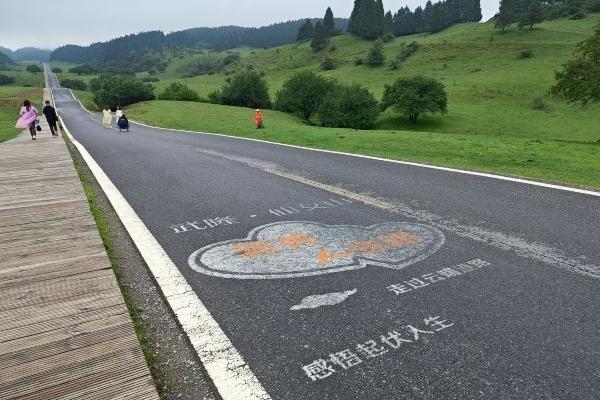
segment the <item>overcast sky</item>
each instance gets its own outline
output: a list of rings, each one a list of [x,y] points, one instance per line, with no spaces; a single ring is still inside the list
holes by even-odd
[[[0,11],[0,45],[13,49],[28,46],[51,48],[66,44],[78,44],[83,45],[141,31],[152,30],[162,30],[166,33],[192,27],[229,25],[252,26],[262,26],[277,22],[306,17],[322,17],[327,6],[331,6],[336,17],[348,17],[355,0],[210,0],[98,0],[94,1],[84,0],[1,0]],[[383,0],[386,10],[390,9],[394,12],[407,4],[411,9],[425,4],[427,0]],[[484,21],[490,18],[497,12],[499,0],[481,0]]]

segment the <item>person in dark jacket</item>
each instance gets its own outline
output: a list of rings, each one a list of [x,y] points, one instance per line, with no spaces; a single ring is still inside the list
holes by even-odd
[[[45,102],[45,106],[42,111],[45,116],[46,119],[50,128],[51,132],[54,137],[58,136],[58,130],[57,126],[58,118],[55,108],[51,106],[50,101],[46,100]]]

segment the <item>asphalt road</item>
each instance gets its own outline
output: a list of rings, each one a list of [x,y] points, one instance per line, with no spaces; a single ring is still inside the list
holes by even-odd
[[[273,399],[599,399],[600,387],[600,198],[506,181],[210,135],[179,133],[133,125],[128,134],[102,128],[99,116],[90,116],[50,77],[59,111],[73,136],[84,145],[157,238]]]

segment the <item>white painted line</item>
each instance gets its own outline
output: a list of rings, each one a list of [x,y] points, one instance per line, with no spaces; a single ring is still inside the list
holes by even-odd
[[[554,184],[550,184],[542,182],[493,174],[459,169],[405,161],[389,159],[372,156],[362,155],[330,150],[318,149],[263,140],[215,133],[194,131],[160,127],[146,124],[129,119],[130,122],[141,126],[160,130],[185,133],[190,133],[217,136],[233,139],[263,143],[280,146],[305,150],[326,153],[367,159],[417,167],[482,177],[536,186],[598,197],[600,197],[600,191],[588,190]],[[81,106],[85,111],[93,115],[94,113],[85,108],[81,102],[76,98],[71,90],[72,96]]]
[[[123,196],[88,152],[70,133],[63,120],[59,117],[65,133],[76,147],[99,183],[148,266],[168,303],[188,337],[223,400],[270,400],[271,398],[238,352],[208,310],[195,293],[168,255]]]

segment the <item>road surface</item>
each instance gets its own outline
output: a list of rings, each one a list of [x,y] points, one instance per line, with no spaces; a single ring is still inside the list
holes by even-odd
[[[211,135],[180,133],[134,125],[128,134],[102,128],[100,116],[89,115],[51,75],[51,84],[59,112],[73,136],[82,143],[153,233],[272,399],[599,399],[600,392],[600,197],[482,177]]]

